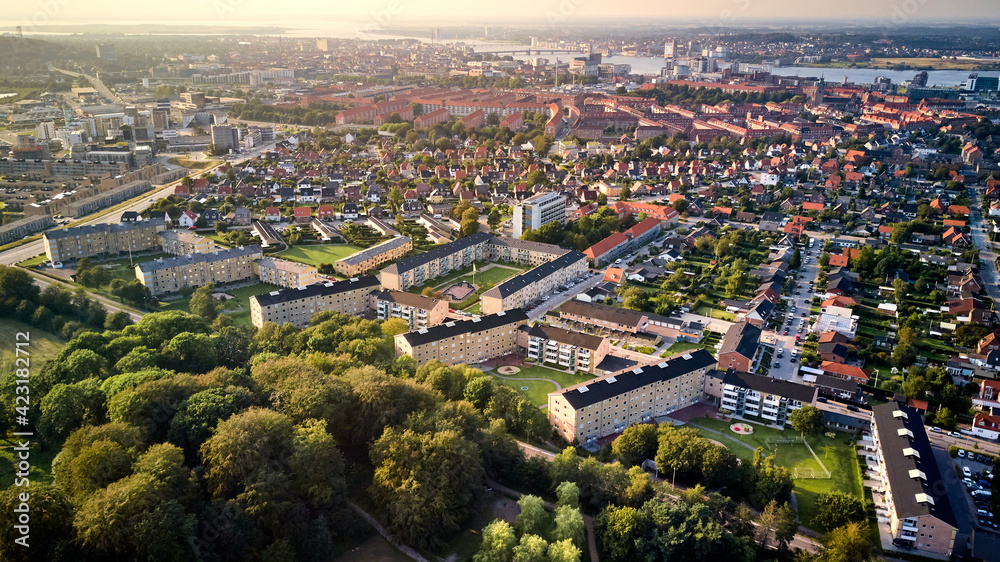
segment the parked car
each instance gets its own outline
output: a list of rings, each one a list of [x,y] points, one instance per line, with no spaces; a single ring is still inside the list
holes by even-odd
[[[951,431],[949,435],[956,438],[961,437],[961,433],[960,433],[957,431]]]
[[[847,410],[854,412],[858,412],[860,411],[858,407],[853,405],[848,405],[846,406]]]
[[[958,457],[961,458],[965,458],[966,454],[964,449],[959,449],[957,453]]]
[[[941,433],[942,432],[941,428],[934,426],[933,425],[930,429],[930,431],[937,433]]]
[[[969,478],[972,476],[972,472],[968,466],[963,466],[962,469],[963,476],[967,477],[965,478]]]

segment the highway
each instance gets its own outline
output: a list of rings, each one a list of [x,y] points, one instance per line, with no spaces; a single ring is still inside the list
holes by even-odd
[[[92,76],[67,70],[56,68],[49,64],[49,71],[57,71],[77,78],[82,76],[87,79],[102,96],[118,104],[125,105],[124,100],[119,96],[113,92],[97,78]]]

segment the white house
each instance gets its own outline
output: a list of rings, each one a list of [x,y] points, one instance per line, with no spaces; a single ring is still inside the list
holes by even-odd
[[[199,215],[190,210],[185,210],[181,215],[178,220],[179,226],[183,228],[189,228],[195,225],[199,217]]]

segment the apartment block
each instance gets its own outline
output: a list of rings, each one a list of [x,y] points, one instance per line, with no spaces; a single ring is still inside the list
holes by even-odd
[[[576,300],[571,300],[564,303],[558,310],[561,320],[581,329],[588,327],[602,329],[609,332],[625,332],[630,333],[645,332],[649,322],[648,316],[643,313],[627,309],[623,309],[597,303],[587,303]]]
[[[144,193],[152,189],[152,184],[147,181],[135,181],[69,204],[65,205],[65,214],[74,217],[80,217],[119,203]]]
[[[574,370],[593,374],[610,351],[610,339],[555,327],[539,324],[531,327],[524,326],[520,328],[518,340],[520,347],[525,348],[527,357],[541,363],[549,363]]]
[[[261,246],[250,246],[220,250],[210,253],[192,254],[156,260],[136,265],[136,277],[155,295],[177,292],[185,285],[194,288],[210,284],[223,284],[239,282],[254,278],[253,261],[262,257]]]
[[[307,264],[271,257],[263,257],[252,262],[252,269],[262,282],[271,284],[286,288],[298,288],[318,282],[320,278],[316,267]]]
[[[553,292],[554,288],[582,275],[587,269],[587,260],[585,255],[579,252],[571,251],[553,260],[542,264],[503,282],[483,293],[481,297],[481,309],[484,314],[493,314],[501,311],[524,307],[531,302]]]
[[[376,312],[377,319],[384,320],[391,318],[400,318],[408,322],[410,331],[423,329],[441,324],[446,320],[449,308],[448,301],[400,291],[385,290],[380,292],[372,292],[370,299],[370,308]]]
[[[588,258],[597,266],[603,265],[620,256],[639,249],[658,236],[661,231],[661,220],[657,218],[647,218],[624,232],[611,234],[584,251]]]
[[[360,251],[350,256],[337,260],[334,264],[334,268],[337,273],[349,277],[357,277],[377,268],[384,263],[402,258],[413,249],[412,238],[404,236],[399,236]]]
[[[507,237],[495,236],[489,245],[489,260],[494,261],[501,261],[514,262],[534,266],[553,260],[569,252],[568,250],[556,245]]]
[[[686,354],[674,356],[658,364],[639,367],[618,372],[566,388],[548,395],[547,413],[551,424],[562,437],[569,441],[588,442],[619,432],[632,425],[646,422],[696,403],[702,398],[705,378],[717,362],[707,350],[699,349]]]
[[[383,288],[404,291],[415,285],[421,285],[432,279],[464,267],[471,266],[474,262],[486,259],[489,254],[489,244],[492,238],[489,234],[480,232],[408,258],[403,259],[383,269],[379,275]]]
[[[206,253],[215,251],[217,248],[213,239],[201,236],[187,230],[165,230],[158,233],[161,243],[164,252],[177,256],[199,253]]]
[[[369,310],[369,299],[372,292],[381,290],[378,280],[374,275],[335,282],[319,283],[293,289],[284,289],[250,297],[251,322],[258,329],[268,322],[280,324],[290,323],[299,328],[307,327],[314,314],[325,311],[332,311],[353,316],[364,316]]]
[[[946,481],[940,472],[919,411],[896,402],[892,401],[872,408],[872,432],[873,446],[879,465],[878,469],[884,492],[882,496],[886,504],[890,521],[889,527],[893,539],[908,542],[917,554],[947,559],[951,557],[957,531],[957,521],[947,494],[947,488],[960,485],[956,478]],[[964,504],[959,509],[968,509]]]
[[[553,192],[541,192],[513,205],[513,236],[518,239],[526,232],[540,227],[551,222],[557,222],[564,223],[566,215],[566,196]]]
[[[704,393],[718,406],[736,416],[760,418],[768,423],[783,426],[787,423],[789,413],[806,405],[815,405],[818,394],[818,388],[805,385],[737,371],[714,371],[705,381]]]
[[[116,255],[130,251],[135,252],[150,250],[157,250],[161,248],[161,240],[158,234],[166,229],[163,219],[152,219],[147,221],[140,221],[117,224],[98,224],[50,231],[45,233],[42,238],[47,258],[51,261],[74,261],[86,257]]]
[[[34,233],[54,226],[55,223],[51,215],[41,215],[29,216],[0,226],[0,245],[10,243],[21,239]]]
[[[408,355],[413,357],[420,366],[434,359],[449,365],[464,364],[473,364],[512,353],[517,350],[517,329],[527,323],[527,315],[521,308],[509,311],[475,318],[470,320],[455,322],[449,322],[433,327],[395,336],[395,344],[396,356]]]

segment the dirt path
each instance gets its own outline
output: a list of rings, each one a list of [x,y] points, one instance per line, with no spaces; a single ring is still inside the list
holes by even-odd
[[[430,562],[420,555],[416,550],[409,546],[402,544],[379,523],[375,518],[353,502],[348,502],[349,506],[362,517],[387,541],[405,555],[417,562]]]

